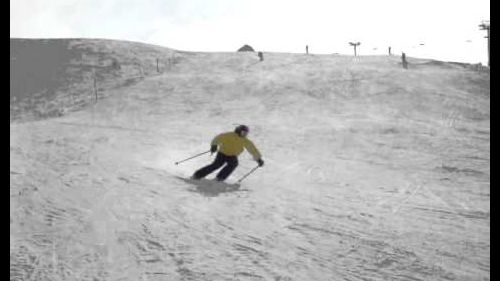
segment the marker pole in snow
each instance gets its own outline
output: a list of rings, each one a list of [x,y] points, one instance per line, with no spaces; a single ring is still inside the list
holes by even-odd
[[[246,174],[236,182],[241,183],[241,181],[242,181],[256,170],[260,167],[259,166],[255,166],[257,167],[254,167],[251,171]]]
[[[201,153],[200,153],[196,155],[180,161],[176,162],[175,161],[175,165],[177,165],[181,163],[192,159],[198,157],[207,153],[211,152],[209,149],[208,151]]]

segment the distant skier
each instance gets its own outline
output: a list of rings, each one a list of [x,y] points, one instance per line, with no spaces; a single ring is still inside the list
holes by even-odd
[[[224,181],[234,170],[238,165],[238,160],[237,156],[243,152],[244,148],[249,152],[261,167],[265,164],[260,153],[252,142],[247,137],[250,129],[244,125],[240,125],[235,128],[234,132],[229,132],[220,134],[213,139],[211,143],[211,152],[212,154],[219,150],[213,163],[198,170],[192,176],[193,179],[199,179],[203,178],[226,164],[226,165],[216,176],[216,181]]]
[[[402,53],[402,62],[403,68],[407,69],[408,67],[408,63],[406,59],[406,54],[404,53]]]

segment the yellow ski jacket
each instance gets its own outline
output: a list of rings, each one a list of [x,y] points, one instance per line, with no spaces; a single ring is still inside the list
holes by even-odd
[[[219,151],[225,155],[230,156],[237,156],[242,153],[244,148],[253,156],[254,160],[257,160],[261,158],[261,154],[260,153],[255,146],[250,140],[245,137],[240,137],[237,133],[233,132],[229,132],[227,133],[223,133],[215,137],[211,143],[211,145],[219,145]]]

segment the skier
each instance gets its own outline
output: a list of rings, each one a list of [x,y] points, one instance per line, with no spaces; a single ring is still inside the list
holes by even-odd
[[[229,132],[220,134],[213,139],[211,143],[211,148],[210,150],[212,154],[216,152],[219,147],[219,150],[213,163],[198,170],[193,174],[192,179],[200,179],[220,168],[225,164],[227,165],[216,175],[216,181],[224,181],[234,170],[238,164],[238,160],[237,156],[242,152],[244,148],[250,153],[261,168],[264,164],[260,153],[252,142],[247,137],[250,129],[244,125],[240,125],[235,128],[234,132]]]

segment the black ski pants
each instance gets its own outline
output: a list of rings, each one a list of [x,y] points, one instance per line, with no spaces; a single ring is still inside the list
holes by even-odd
[[[204,167],[198,170],[194,173],[193,177],[197,179],[203,178],[216,170],[220,168],[225,164],[227,164],[216,176],[217,180],[222,181],[226,179],[234,170],[238,165],[238,160],[237,156],[227,156],[219,152],[216,156],[215,160],[211,164]]]

